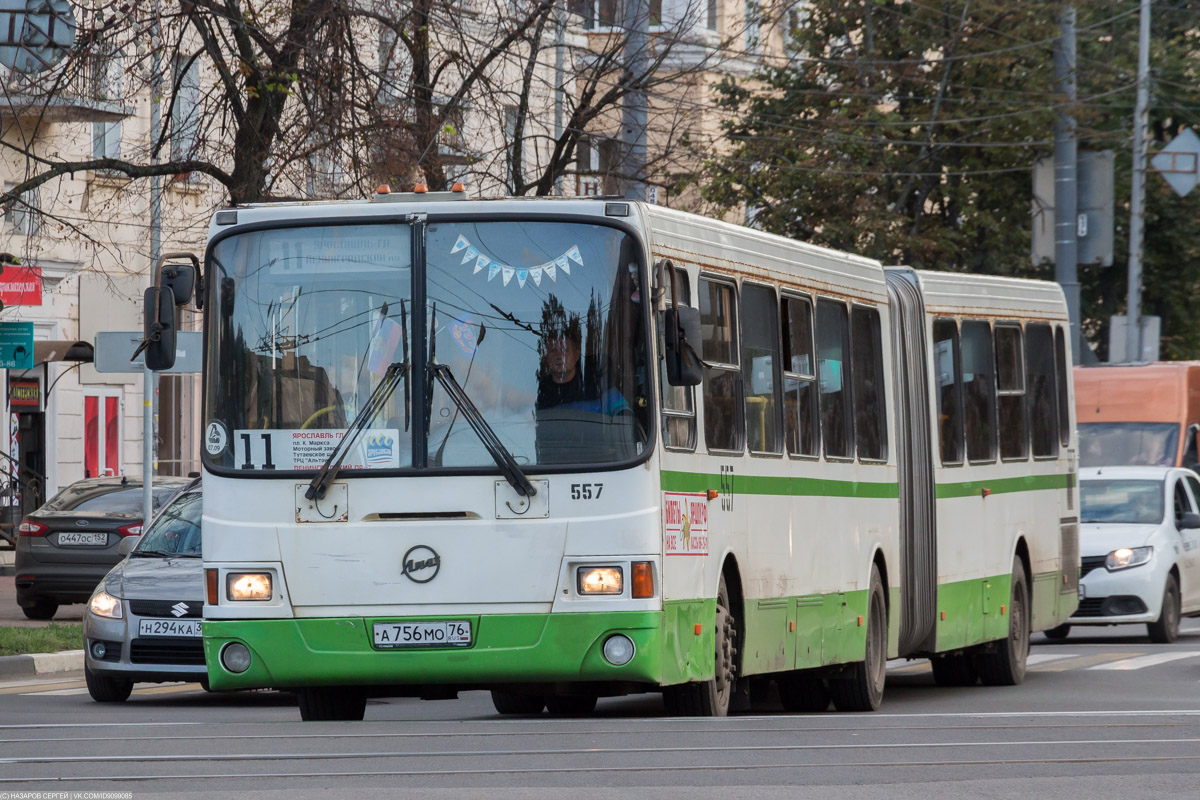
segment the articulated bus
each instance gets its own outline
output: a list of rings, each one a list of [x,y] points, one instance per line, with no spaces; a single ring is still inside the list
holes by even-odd
[[[788,710],[874,710],[882,700],[887,658],[929,657],[938,683],[1013,685],[1024,677],[1030,632],[1063,624],[1077,605],[1078,562],[1073,403],[1064,296],[1053,283],[913,271],[648,204],[609,199],[466,200],[462,193],[380,193],[370,201],[246,206],[215,213],[202,272],[206,325],[204,424],[204,648],[213,690],[276,687],[297,692],[302,719],[362,719],[368,696],[454,697],[459,690],[489,689],[499,713],[587,714],[600,697],[659,691],[672,715],[720,715],[748,706],[772,680]]]

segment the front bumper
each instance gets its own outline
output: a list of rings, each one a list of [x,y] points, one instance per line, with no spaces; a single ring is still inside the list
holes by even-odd
[[[373,622],[396,622],[396,618],[347,618],[252,620],[204,620],[204,645],[212,690],[340,685],[379,686],[485,686],[521,683],[575,682],[625,682],[659,684],[662,679],[662,611],[633,611],[601,613],[565,613],[444,617],[440,619],[471,619],[474,637],[472,646],[380,650],[373,647]],[[633,660],[619,668],[608,663],[601,654],[604,641],[613,633],[626,634],[637,647]],[[244,673],[233,674],[220,665],[220,654],[225,645],[237,640],[251,651],[251,665]]]
[[[97,617],[89,611],[85,612],[83,620],[85,663],[88,669],[97,674],[107,677],[122,678],[138,682],[197,681],[207,678],[207,668],[202,659],[203,653],[201,640],[177,638],[137,638],[129,633],[138,631],[140,618],[129,613],[127,601],[124,605],[125,617],[121,619]],[[106,642],[108,653],[104,659],[95,659],[92,654],[92,643],[98,640]],[[186,661],[192,663],[164,663]]]
[[[1079,607],[1066,623],[1074,626],[1148,623],[1157,620],[1160,614],[1168,566],[1163,568],[1156,556],[1144,565],[1111,572],[1102,567],[1091,570],[1080,579],[1081,598]]]

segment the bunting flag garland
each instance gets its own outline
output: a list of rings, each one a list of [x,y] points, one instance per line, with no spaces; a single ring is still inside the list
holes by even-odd
[[[526,268],[516,268],[495,260],[484,254],[463,235],[459,235],[451,249],[452,254],[462,253],[461,265],[472,264],[472,274],[477,274],[487,268],[487,281],[494,279],[497,275],[501,275],[503,286],[508,286],[515,276],[518,287],[524,288],[531,278],[534,286],[541,287],[543,276],[556,283],[560,270],[563,275],[571,276],[572,263],[578,266],[584,266],[584,261],[578,245],[573,245],[565,252],[542,264]]]

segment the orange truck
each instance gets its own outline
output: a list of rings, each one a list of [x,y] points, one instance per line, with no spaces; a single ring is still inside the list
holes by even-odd
[[[1074,371],[1080,466],[1153,465],[1196,467],[1198,460],[1197,440],[1200,433],[1200,360],[1078,367]]]

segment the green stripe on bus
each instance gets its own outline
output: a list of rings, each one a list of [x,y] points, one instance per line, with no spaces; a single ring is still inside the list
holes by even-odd
[[[991,494],[998,494],[1029,491],[1067,489],[1073,477],[1069,474],[1054,474],[1052,475],[1028,476],[987,480],[980,480],[952,483],[939,483],[936,487],[936,495],[938,499],[954,498],[980,495],[985,488]]]
[[[845,481],[824,479],[744,475],[734,474],[732,478],[734,494],[792,496],[820,496],[874,498],[899,498],[898,484],[894,482]],[[701,492],[711,489],[722,490],[722,476],[718,474],[666,471],[661,471],[661,483],[663,491],[686,492]]]

